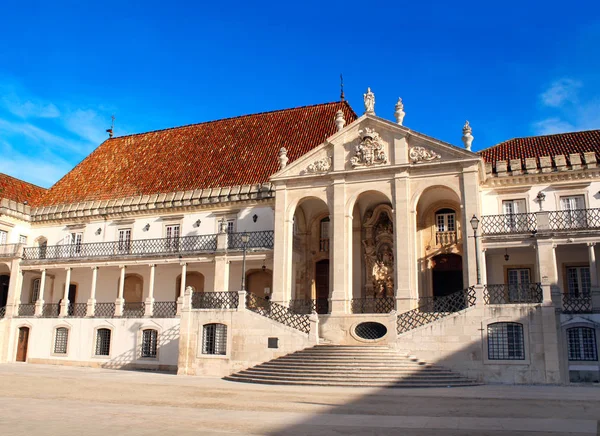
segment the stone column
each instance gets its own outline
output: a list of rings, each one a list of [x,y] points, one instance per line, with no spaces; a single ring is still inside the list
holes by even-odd
[[[214,283],[214,292],[224,292],[229,291],[229,262],[227,256],[215,256]]]
[[[68,316],[68,312],[69,302],[68,298],[71,275],[71,268],[66,268],[65,286],[64,287],[63,298],[60,305],[60,312],[59,317],[64,317]]]
[[[463,210],[462,219],[463,249],[463,287],[466,288],[477,283],[477,267],[476,256],[479,260],[480,268],[481,272],[481,258],[480,253],[477,253],[474,240],[472,227],[470,221],[475,214],[481,221],[479,187],[478,166],[474,165],[463,170],[461,177],[461,190]],[[477,231],[479,238],[481,238],[481,224]]]
[[[124,297],[124,283],[126,270],[126,266],[122,265],[120,267],[120,278],[119,283],[118,294],[117,298],[115,302],[115,316],[122,316],[123,314],[124,306],[125,302]]]
[[[288,199],[288,194],[285,185],[281,185],[276,187],[274,218],[274,247],[273,270],[273,287],[271,297],[271,301],[288,306],[291,296],[291,289],[292,279],[291,274],[293,233],[292,217],[287,217]]]
[[[247,293],[244,289],[243,291],[238,291],[238,305],[237,309],[238,311],[242,311],[246,309],[246,301]]]
[[[555,251],[556,245],[551,241],[537,240],[536,251],[536,258],[537,262],[535,278],[542,285],[543,293],[543,305],[552,305],[552,293],[554,289],[558,290],[558,274]]]
[[[481,277],[481,281],[482,285],[486,285],[487,283],[487,264],[486,253],[487,249],[486,248],[482,248],[481,250],[480,261]]]
[[[148,296],[145,301],[145,306],[144,317],[153,317],[154,298],[154,294],[155,274],[156,264],[150,264],[149,290]]]
[[[88,300],[87,304],[86,317],[92,317],[95,315],[96,295],[97,278],[98,270],[98,266],[93,266],[92,269],[92,278],[90,290],[90,297]]]
[[[396,175],[393,188],[394,232],[395,285],[396,309],[398,313],[403,313],[417,306],[418,300],[418,288],[416,284],[413,280],[413,274],[416,269],[416,263],[414,255],[415,251],[415,242],[416,230],[412,225],[412,217],[410,199],[410,183],[407,171]]]
[[[348,275],[349,255],[351,252],[349,233],[351,230],[351,222],[346,215],[346,206],[345,183],[344,179],[338,179],[333,182],[332,190],[333,196],[333,207],[331,212],[330,231],[330,236],[332,243],[330,247],[330,302],[331,314],[341,314],[348,313],[348,301],[350,297]]]
[[[595,247],[596,243],[587,243],[588,249],[589,262],[590,278],[590,283],[592,303],[592,309],[595,311],[600,309],[600,288],[598,284],[598,278],[597,265],[595,253]]]
[[[40,281],[38,298],[35,304],[35,316],[40,318],[43,314],[44,298],[44,292],[46,277],[46,270],[45,268],[41,270],[41,276]]]
[[[178,298],[177,301],[177,315],[180,315],[183,308],[183,301],[186,288],[187,263],[184,262],[180,264],[182,268],[181,273],[180,293]]]
[[[18,315],[18,308],[20,304],[22,289],[24,272],[20,268],[20,259],[18,258],[11,261],[9,285],[5,318],[10,318]]]

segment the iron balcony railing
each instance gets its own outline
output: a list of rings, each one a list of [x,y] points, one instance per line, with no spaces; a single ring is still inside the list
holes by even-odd
[[[314,312],[321,314],[325,314],[329,313],[329,302],[327,298],[321,298],[319,299],[298,299],[290,300],[289,308],[294,312],[300,314],[310,314]]]
[[[44,318],[58,318],[60,313],[60,304],[58,303],[45,303],[42,308],[42,315],[40,315]]]
[[[351,299],[351,309],[352,313],[388,313],[395,309],[395,299],[392,297],[383,297],[381,298],[367,298]]]
[[[519,213],[515,214],[493,215],[482,216],[481,221],[482,233],[487,235],[502,234],[508,234],[529,233],[537,230],[537,218],[535,213]]]
[[[237,309],[239,302],[239,296],[238,292],[234,291],[232,292],[194,292],[192,295],[192,309]]]
[[[116,303],[113,302],[109,303],[97,303],[95,304],[95,308],[94,317],[99,318],[113,318],[115,313],[115,304]]]
[[[248,292],[246,300],[246,308],[251,311],[292,328],[296,329],[304,333],[310,333],[310,315],[304,314],[299,314],[286,307]]]
[[[18,316],[21,317],[31,317],[35,316],[35,304],[31,304],[27,303],[29,304],[19,304],[18,309]]]
[[[554,211],[548,212],[548,220],[550,229],[555,230],[582,229],[580,230],[591,229],[595,229],[600,228],[600,208],[595,208],[593,209],[581,209]]]
[[[217,235],[206,235],[187,236],[175,238],[143,239],[139,240],[73,244],[36,247],[28,247],[24,248],[23,256],[24,260],[47,260],[102,257],[126,257],[160,255],[173,253],[180,254],[203,252],[215,252],[217,247]]]
[[[83,318],[86,316],[87,310],[87,303],[69,303],[68,308],[67,316],[70,317],[79,318]]]
[[[2,307],[0,307],[0,318],[4,318],[6,313],[6,307],[4,306]]]
[[[541,284],[537,283],[532,283],[528,284],[498,284],[484,285],[484,304],[533,304],[542,303],[543,299],[543,293]]]
[[[261,249],[272,249],[274,245],[274,231],[256,231],[254,232],[245,232],[249,239],[246,245],[246,249],[252,250]],[[244,244],[242,240],[242,236],[244,233],[228,233],[228,249],[233,250],[241,250],[244,248]]]
[[[142,318],[145,313],[145,304],[142,302],[125,302],[123,308],[123,313],[122,317],[127,318]]]
[[[10,258],[15,257],[18,253],[20,244],[0,244],[0,258]]]
[[[591,294],[589,293],[562,293],[562,311],[565,313],[592,313],[593,310]]]
[[[153,307],[153,313],[152,318],[172,318],[176,317],[177,311],[177,301],[155,301]]]

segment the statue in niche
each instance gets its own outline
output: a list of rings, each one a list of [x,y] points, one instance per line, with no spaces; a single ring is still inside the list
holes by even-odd
[[[365,215],[365,221],[363,226],[365,239],[362,241],[364,249],[364,262],[366,275],[365,280],[365,295],[371,297],[379,298],[386,297],[390,297],[394,295],[394,277],[393,226],[390,216],[390,210],[386,207],[377,207],[374,212],[370,211]]]
[[[393,296],[394,292],[394,281],[393,277],[394,273],[394,258],[392,250],[388,245],[384,245],[373,270],[373,279],[374,283],[375,297],[379,298],[384,297]]]

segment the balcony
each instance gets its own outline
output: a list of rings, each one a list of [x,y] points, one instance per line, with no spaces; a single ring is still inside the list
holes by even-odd
[[[493,305],[498,304],[540,304],[543,300],[543,291],[540,283],[527,283],[523,284],[489,284],[484,286],[484,303]]]
[[[17,256],[19,252],[19,248],[21,244],[0,244],[0,258],[13,258]]]
[[[449,246],[453,245],[457,243],[457,232],[455,231],[439,231],[437,232],[436,233],[436,244],[442,246]]]
[[[274,231],[256,231],[254,232],[245,232],[249,237],[248,243],[246,245],[246,249],[251,249],[255,250],[260,249],[272,249],[274,245]],[[242,235],[245,233],[227,233],[227,246],[229,250],[241,250],[244,248],[244,244],[242,240]]]
[[[487,236],[492,235],[529,234],[534,233],[555,232],[579,230],[591,230],[600,229],[600,208],[584,209],[553,211],[542,211],[534,213],[505,214],[499,215],[490,215],[482,216],[481,222],[482,234]]]

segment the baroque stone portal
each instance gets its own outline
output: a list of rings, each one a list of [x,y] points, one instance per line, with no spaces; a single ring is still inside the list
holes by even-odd
[[[375,297],[377,298],[394,296],[394,272],[393,227],[391,208],[386,205],[381,205],[366,214],[363,226],[364,232],[364,238],[362,241],[364,249],[365,281],[365,287],[366,297]]]

